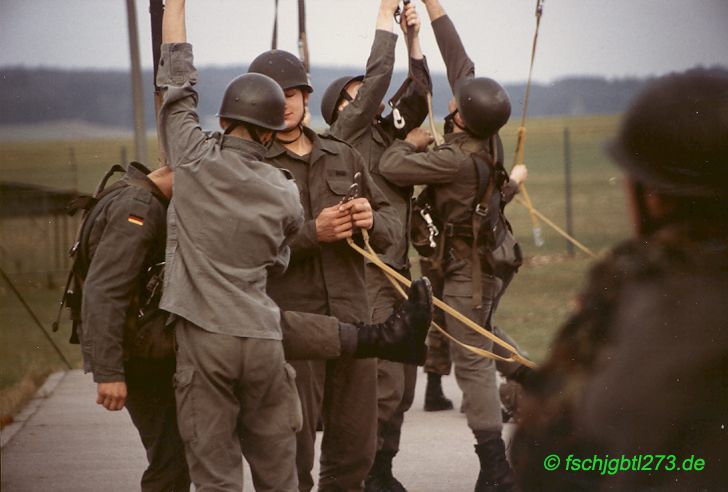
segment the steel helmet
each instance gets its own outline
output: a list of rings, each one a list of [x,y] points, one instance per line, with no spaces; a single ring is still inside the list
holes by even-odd
[[[282,89],[274,80],[267,76],[256,73],[248,73],[233,79],[226,88],[220,108],[216,116],[253,124],[268,130],[280,131],[286,128],[284,117],[285,107],[285,97]]]
[[[345,76],[337,79],[329,85],[323,95],[321,103],[321,112],[323,117],[327,124],[331,125],[336,119],[338,112],[338,103],[342,97],[346,97],[344,94],[344,90],[346,86],[355,81],[361,81],[364,79],[364,75],[360,75],[356,76]]]
[[[310,81],[303,62],[296,56],[289,52],[281,50],[269,50],[256,57],[251,63],[248,69],[248,73],[258,73],[266,75],[273,79],[285,90],[298,87],[309,93],[313,92],[313,88],[310,84]]]
[[[635,100],[626,114],[617,137],[608,147],[609,152],[632,179],[645,184],[656,191],[671,195],[697,197],[728,197],[728,71],[721,69],[696,69],[682,73],[665,76],[651,83]]]
[[[477,137],[486,138],[496,133],[509,119],[511,112],[511,106],[509,98],[505,90],[498,82],[489,78],[480,77],[478,78],[467,78],[459,80],[455,86],[454,93],[457,109],[468,131]]]

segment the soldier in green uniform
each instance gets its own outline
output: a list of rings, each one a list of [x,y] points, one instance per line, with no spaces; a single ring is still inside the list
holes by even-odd
[[[450,345],[446,336],[432,326],[427,334],[427,353],[424,370],[427,376],[425,395],[424,410],[428,412],[451,410],[453,406],[452,400],[446,397],[442,387],[442,376],[448,376],[451,372],[452,362],[450,356]],[[432,264],[434,258],[421,256],[419,264],[423,275],[428,277],[431,282],[434,296],[441,298],[443,285],[442,276]],[[446,325],[443,311],[438,309],[433,314],[433,321],[442,327]]]
[[[159,117],[160,138],[170,165],[175,171],[173,196],[169,206],[164,291],[160,307],[172,314],[177,346],[177,365],[174,379],[179,431],[184,443],[188,467],[197,491],[242,490],[242,453],[250,465],[256,490],[296,491],[298,485],[295,466],[295,434],[301,425],[301,411],[295,384],[295,372],[284,360],[279,308],[265,292],[269,271],[284,268],[289,258],[287,243],[303,224],[303,212],[295,185],[284,173],[262,162],[266,144],[284,125],[285,96],[279,86],[268,77],[249,73],[234,79],[226,89],[219,112],[222,133],[207,134],[201,130],[196,112],[198,97],[194,87],[198,75],[192,63],[192,47],[186,41],[184,0],[167,0],[163,24],[163,40],[157,82],[165,94]]]
[[[382,256],[382,260],[403,275],[409,277],[408,243],[409,210],[413,187],[399,187],[387,181],[379,171],[379,161],[383,152],[397,138],[404,138],[410,130],[421,125],[427,114],[427,92],[432,92],[428,69],[420,47],[419,35],[420,23],[413,2],[406,5],[401,16],[401,24],[408,41],[410,77],[391,113],[383,118],[382,113],[384,106],[382,102],[389,87],[393,70],[397,37],[393,32],[393,14],[399,3],[393,0],[382,0],[377,19],[374,39],[364,75],[340,77],[325,90],[321,106],[322,115],[330,127],[329,134],[351,144],[364,158],[373,179],[396,211],[401,225],[394,242]],[[416,379],[416,365],[377,360],[378,437],[376,458],[365,482],[365,491],[399,491],[405,489],[392,473],[392,460],[399,450],[399,444],[404,415],[413,402]],[[393,308],[400,300],[400,295],[379,268],[369,263],[366,269],[367,294],[373,323],[386,320]]]
[[[271,278],[268,283],[268,293],[283,309],[334,316],[344,322],[369,319],[369,309],[365,293],[363,258],[347,245],[346,239],[354,236],[356,229],[368,229],[372,246],[381,252],[391,245],[401,225],[386,197],[373,181],[363,158],[353,147],[333,137],[318,135],[302,124],[311,87],[303,64],[296,56],[281,50],[272,50],[257,57],[250,65],[249,72],[269,75],[283,88],[286,96],[285,128],[267,150],[266,162],[291,172],[298,187],[305,216],[303,227],[291,240],[291,262],[285,273]],[[297,385],[304,413],[303,430],[297,434],[297,461],[300,490],[310,490],[314,484],[310,471],[313,466],[316,424],[321,414],[324,423],[319,484],[320,490],[361,490],[363,481],[373,461],[376,445],[376,369],[374,359],[341,359],[329,361],[292,361],[298,375]],[[357,197],[350,200],[349,190],[356,182],[360,192]],[[411,361],[419,360],[424,354],[413,350]]]
[[[166,313],[159,309],[166,229],[166,209],[172,190],[173,171],[166,166],[151,173],[140,164],[131,163],[124,178],[109,188],[89,212],[80,238],[75,273],[84,279],[80,331],[85,370],[92,373],[98,385],[97,402],[112,412],[126,407],[146,449],[149,464],[142,477],[141,489],[145,492],[189,491],[189,480],[182,441],[178,431],[172,378],[175,370],[175,362],[172,330],[165,327]],[[298,312],[281,312],[284,352],[287,359],[331,359],[341,357],[369,358],[375,356],[396,360],[422,344],[430,319],[431,301],[427,286],[420,279],[409,289],[409,299],[381,324],[343,323],[332,317]]]
[[[697,69],[660,78],[649,85],[630,107],[609,152],[623,171],[635,237],[618,246],[592,269],[588,282],[579,299],[579,307],[557,335],[547,359],[533,378],[513,445],[513,463],[523,490],[670,490],[722,490],[727,482],[728,428],[725,423],[728,400],[728,323],[724,308],[728,287],[728,70]],[[592,471],[564,471],[569,454],[578,459],[601,458]],[[544,466],[546,456],[554,454],[561,460],[554,472]],[[641,455],[639,469],[622,467],[621,459],[630,460]],[[691,456],[704,461],[700,470],[683,461]]]
[[[164,328],[166,316],[158,308],[158,298],[146,286],[155,280],[158,265],[164,262],[166,209],[172,190],[172,173],[167,167],[151,172],[139,164],[132,162],[121,181],[104,195],[94,207],[82,230],[76,274],[84,278],[80,328],[79,332],[85,370],[92,373],[97,386],[97,403],[114,412],[126,407],[145,447],[148,463],[141,480],[141,491],[149,492],[188,491],[190,482],[185,461],[183,445],[178,433],[172,377],[176,368],[171,331]]]
[[[474,77],[474,65],[467,55],[452,23],[438,0],[426,0],[426,5],[454,94],[450,107],[451,113],[446,119],[446,143],[428,151],[424,150],[433,138],[419,127],[409,133],[405,139],[394,142],[382,157],[379,169],[388,180],[398,185],[427,184],[432,206],[441,223],[438,266],[444,269],[443,295],[445,302],[481,325],[490,328],[491,318],[502,295],[520,263],[519,252],[503,210],[527,175],[525,166],[516,166],[509,175],[502,166],[503,149],[497,132],[507,121],[510,114],[510,103],[504,89],[492,79]],[[482,465],[475,490],[512,490],[514,480],[505,456],[504,444],[501,437],[502,419],[493,362],[453,344],[451,350],[456,379],[463,393],[463,409],[476,440],[475,450]],[[447,315],[445,324],[449,333],[465,343],[489,350],[493,343]]]

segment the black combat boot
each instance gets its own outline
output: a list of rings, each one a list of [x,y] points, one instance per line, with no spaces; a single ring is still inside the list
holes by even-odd
[[[427,372],[427,382],[425,400],[424,410],[429,412],[449,410],[453,409],[453,404],[451,400],[445,397],[441,384],[441,374],[433,373]]]
[[[380,451],[376,453],[374,463],[365,481],[364,492],[407,492],[406,488],[392,475],[392,461],[396,453],[389,451]]]
[[[475,445],[475,450],[480,462],[480,472],[475,487],[475,492],[517,492],[515,477],[506,458],[505,451],[505,446],[501,436],[500,432],[493,432],[486,442]]]
[[[375,357],[401,363],[424,365],[426,351],[425,340],[432,318],[432,293],[429,280],[424,277],[412,282],[408,292],[408,300],[402,303],[384,323],[372,324],[356,323],[357,333],[357,341],[353,356],[360,358]]]
[[[528,387],[532,380],[534,375],[535,371],[529,367],[524,365],[520,365],[511,375],[509,379],[510,379],[520,384],[524,387]]]

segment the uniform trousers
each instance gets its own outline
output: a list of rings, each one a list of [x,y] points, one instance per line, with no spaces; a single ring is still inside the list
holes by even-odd
[[[316,428],[320,415],[323,421],[324,430],[321,447],[319,491],[363,491],[363,482],[372,465],[376,448],[376,360],[343,357],[335,360],[323,361],[291,361],[297,372],[296,382],[303,410],[303,429],[297,434],[296,454],[300,491],[310,491],[313,486],[312,470],[315,451]]]
[[[442,376],[450,374],[452,363],[450,355],[449,341],[445,335],[431,325],[427,335],[427,352],[424,367],[424,372],[438,374]],[[430,260],[426,258],[420,258],[420,267],[423,276],[427,276],[431,283],[433,296],[442,299],[443,287],[444,280],[441,273],[433,268]],[[433,322],[444,328],[445,324],[444,314],[442,310],[435,308],[433,315]]]
[[[377,391],[378,425],[377,450],[393,454],[398,453],[402,427],[405,412],[409,410],[414,400],[417,370],[415,365],[399,363],[381,359],[377,359]],[[372,264],[368,264],[366,272],[367,289],[372,321],[374,323],[384,322],[392,313],[398,303],[402,302],[403,298],[379,268]],[[408,271],[400,271],[406,278],[410,276]]]
[[[209,332],[182,318],[178,318],[175,324],[177,344],[177,370],[174,378],[180,434],[184,443],[191,478],[198,492],[215,491],[241,491],[243,484],[242,454],[250,465],[253,483],[257,491],[294,491],[298,488],[295,463],[296,443],[295,433],[301,428],[301,408],[295,385],[295,371],[285,362],[282,342],[278,340],[239,337]]]
[[[450,348],[457,383],[463,393],[463,409],[469,426],[474,433],[478,431],[502,431],[502,422],[499,394],[496,382],[496,367],[494,361],[471,352],[455,343],[451,343]],[[478,308],[473,308],[472,293],[472,269],[470,261],[464,261],[456,270],[447,272],[444,285],[444,301],[455,309],[481,326],[489,328],[490,318],[510,280],[505,281],[492,275],[482,274],[482,305]],[[480,348],[491,351],[493,347],[493,342],[468,327],[451,316],[446,314],[446,328],[449,333],[462,342]]]
[[[189,492],[190,480],[185,459],[184,446],[178,433],[174,390],[171,382],[175,371],[175,360],[171,358],[163,360],[131,359],[125,363],[125,376],[128,394],[125,405],[135,426],[139,433],[146,452],[148,466],[142,475],[141,484],[141,492]]]

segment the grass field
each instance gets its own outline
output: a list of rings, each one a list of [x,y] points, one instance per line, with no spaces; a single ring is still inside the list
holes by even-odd
[[[528,190],[535,207],[562,227],[565,222],[563,130],[568,127],[571,137],[574,232],[578,239],[599,255],[628,235],[629,229],[618,171],[603,152],[603,144],[616,132],[617,116],[586,117],[533,119],[529,120],[525,156],[529,171]],[[507,331],[538,361],[546,354],[549,340],[568,314],[572,301],[593,259],[578,251],[574,258],[566,257],[566,241],[543,224],[544,247],[534,247],[528,213],[520,204],[512,203],[507,212],[527,259],[502,302],[494,322]],[[0,181],[17,181],[60,188],[90,191],[104,172],[114,163],[118,163],[124,150],[131,156],[132,142],[126,138],[79,141],[0,142]],[[5,414],[13,402],[8,395],[17,390],[19,382],[63,367],[58,357],[6,286],[0,285],[0,317],[3,321],[0,336],[0,414]],[[59,284],[63,271],[42,272],[46,267],[39,267],[31,274],[10,276],[48,329],[54,316],[61,287],[48,290],[48,284]],[[0,223],[0,234],[3,243],[2,268],[11,273],[21,251],[24,257],[38,242],[34,232],[14,229],[9,233],[9,220]],[[68,324],[55,338],[75,365],[80,363],[78,347],[67,344]],[[506,162],[510,165],[516,133],[515,126],[508,126],[502,133],[506,150]],[[150,163],[156,163],[156,146],[150,141]],[[43,266],[42,258],[32,261]]]

